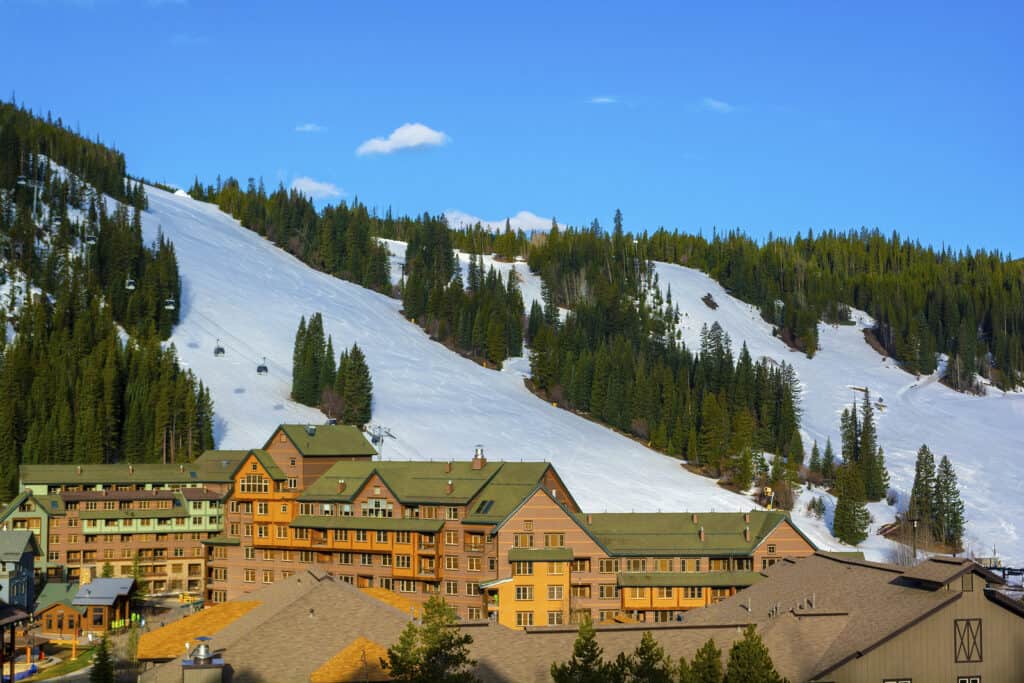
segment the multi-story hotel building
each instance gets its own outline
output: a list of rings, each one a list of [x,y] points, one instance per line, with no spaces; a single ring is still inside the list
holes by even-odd
[[[261,451],[250,451],[239,466],[225,510],[225,534],[209,539],[207,594],[212,603],[233,599],[306,568],[317,567],[358,586],[396,591],[417,602],[439,593],[467,620],[491,618],[511,627],[567,624],[588,616],[602,621],[624,615],[643,622],[678,619],[683,611],[715,602],[760,579],[760,570],[783,558],[810,555],[815,549],[783,512],[584,514],[552,466],[543,462],[489,462],[480,449],[470,461],[375,461],[364,458],[337,459],[327,468],[321,456],[314,467],[282,426]]]

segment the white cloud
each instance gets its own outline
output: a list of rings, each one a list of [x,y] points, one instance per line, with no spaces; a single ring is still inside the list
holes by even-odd
[[[595,97],[591,97],[588,101],[588,103],[595,104],[614,104],[618,102],[618,98],[611,96],[597,96]]]
[[[295,126],[295,132],[306,133],[312,133],[321,132],[326,130],[326,128],[318,124],[309,122]]]
[[[320,200],[340,197],[345,193],[342,189],[335,185],[329,182],[318,181],[307,176],[302,176],[294,179],[291,184],[291,189],[299,191],[311,198]]]
[[[452,209],[444,212],[450,227],[456,228],[463,227],[470,227],[479,222],[484,228],[494,231],[504,231],[506,219],[496,220],[486,220],[474,215]],[[539,216],[529,211],[524,210],[508,218],[513,230],[521,229],[526,232],[537,231],[547,231],[551,228],[552,219]]]
[[[701,105],[704,109],[720,113],[729,113],[735,111],[735,107],[732,105],[722,100],[709,97],[704,97],[701,101]]]
[[[387,154],[404,149],[410,149],[429,146],[439,146],[447,143],[450,139],[445,133],[434,130],[420,123],[406,123],[396,129],[386,138],[372,138],[362,143],[355,152],[359,155],[380,154]]]

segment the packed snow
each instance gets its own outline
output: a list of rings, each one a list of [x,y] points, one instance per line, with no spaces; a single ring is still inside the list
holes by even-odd
[[[670,292],[682,315],[680,327],[686,345],[699,349],[700,329],[717,321],[732,338],[734,353],[745,340],[753,359],[765,357],[794,366],[802,383],[802,431],[808,452],[814,439],[823,447],[828,436],[839,455],[839,421],[843,408],[863,400],[863,393],[853,387],[868,387],[873,401],[885,406],[875,410],[879,442],[884,450],[892,486],[900,495],[899,505],[905,507],[913,479],[917,449],[926,442],[938,459],[947,454],[955,466],[966,511],[966,549],[981,557],[991,555],[993,549],[1014,567],[1024,562],[1024,502],[1020,494],[1024,448],[1024,393],[1005,393],[990,387],[986,397],[957,393],[938,382],[938,374],[916,378],[902,370],[891,358],[883,358],[864,341],[863,330],[874,323],[866,313],[853,310],[854,326],[819,325],[819,350],[813,359],[792,350],[771,334],[771,325],[763,321],[755,308],[728,295],[722,286],[700,271],[661,262],[655,265],[662,290]],[[892,520],[895,510],[883,503],[870,505],[874,529]],[[860,548],[883,553],[890,544],[874,535]],[[819,491],[805,492],[793,513],[799,516],[810,495],[820,495]],[[713,311],[700,300],[708,292],[720,306]],[[801,528],[823,526],[821,521],[811,520]]]
[[[182,275],[181,320],[172,338],[183,364],[193,369],[212,391],[217,415],[216,440],[220,449],[257,446],[278,422],[323,422],[321,412],[289,401],[292,344],[299,317],[320,311],[337,352],[356,341],[365,350],[374,380],[374,423],[388,427],[396,438],[384,441],[383,456],[388,459],[446,459],[470,456],[474,445],[482,442],[490,458],[510,460],[551,460],[583,507],[592,511],[741,510],[753,507],[750,499],[724,490],[711,480],[688,473],[678,463],[610,430],[539,400],[522,385],[529,366],[525,359],[510,359],[502,372],[485,369],[438,344],[400,315],[400,302],[311,269],[211,205],[149,187],[150,210],[142,217],[147,239],[155,239],[158,227],[174,242]],[[948,453],[956,465],[967,510],[969,549],[980,555],[991,555],[993,538],[1003,559],[1017,563],[1024,559],[1024,541],[1016,524],[1024,506],[1016,496],[1013,453],[1024,447],[1024,437],[1014,427],[1024,416],[1024,396],[992,391],[986,398],[956,394],[931,378],[914,379],[866,345],[861,330],[872,321],[856,311],[856,326],[820,326],[821,349],[813,360],[786,348],[752,307],[729,296],[721,286],[697,270],[657,263],[662,289],[668,285],[683,314],[681,329],[686,344],[696,347],[702,325],[717,320],[733,339],[734,351],[746,340],[752,355],[793,364],[803,382],[803,431],[807,445],[830,435],[838,449],[838,418],[843,408],[864,395],[850,387],[866,385],[886,407],[875,413],[894,488],[905,497],[912,481],[914,456],[925,441],[938,456]],[[821,548],[843,548],[827,531],[834,501],[824,493],[828,509],[823,521],[804,514],[803,505],[821,491],[803,491],[793,515],[799,525]],[[527,306],[540,296],[540,281],[521,263],[504,263],[485,256],[485,266],[517,271]],[[870,559],[892,559],[894,545],[873,534],[861,547]],[[405,243],[385,240],[392,254],[392,279],[400,279]],[[893,517],[895,510],[884,503],[872,504],[873,530]],[[720,307],[712,312],[699,298],[710,291]],[[228,349],[225,357],[214,358],[213,347],[217,338]],[[257,377],[255,367],[265,356],[271,372]],[[458,255],[464,270],[468,258]]]
[[[150,209],[142,218],[147,241],[155,238],[159,227],[174,243],[182,279],[181,320],[172,337],[182,363],[195,371],[212,392],[217,418],[215,434],[218,448],[237,449],[259,446],[279,422],[323,422],[322,413],[288,400],[294,335],[300,316],[320,311],[337,352],[356,341],[365,351],[374,381],[374,422],[390,429],[396,438],[384,441],[383,457],[390,459],[470,459],[475,444],[483,444],[489,458],[497,460],[547,460],[553,463],[582,507],[595,511],[717,510],[736,511],[753,508],[751,500],[722,489],[714,481],[685,472],[678,462],[599,425],[552,406],[529,393],[522,382],[528,365],[524,359],[512,359],[501,372],[485,369],[438,344],[400,314],[400,302],[313,270],[210,205],[147,187]],[[258,377],[255,366],[265,355],[270,374]],[[216,358],[212,352],[217,338],[226,347],[226,356]],[[525,277],[524,299],[529,300],[531,277]]]

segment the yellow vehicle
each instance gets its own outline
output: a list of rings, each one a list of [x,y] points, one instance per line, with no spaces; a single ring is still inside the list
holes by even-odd
[[[182,604],[192,604],[201,601],[200,597],[191,593],[186,592],[182,592],[179,596],[179,602]]]

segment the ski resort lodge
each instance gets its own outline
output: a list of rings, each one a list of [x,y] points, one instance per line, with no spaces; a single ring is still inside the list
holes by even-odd
[[[575,624],[582,619],[666,622],[680,619],[685,611],[715,603],[760,580],[760,571],[785,558],[811,555],[816,548],[781,512],[715,513],[587,513],[581,510],[553,467],[545,462],[490,462],[479,448],[470,460],[433,462],[374,461],[375,449],[356,428],[337,425],[280,425],[261,448],[247,451],[208,451],[193,463],[158,465],[26,465],[21,468],[22,492],[0,516],[0,523],[35,532],[43,555],[37,569],[54,581],[78,581],[84,572],[99,575],[101,566],[111,564],[115,576],[135,576],[147,593],[191,592],[214,604],[228,601],[307,569],[323,571],[359,588],[395,592],[414,605],[440,593],[466,621],[490,619],[513,628]]]

